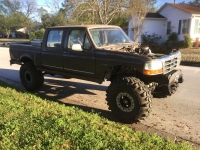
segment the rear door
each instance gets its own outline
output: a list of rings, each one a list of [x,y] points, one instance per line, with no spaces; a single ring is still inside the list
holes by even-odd
[[[85,28],[70,28],[67,33],[66,44],[64,52],[64,70],[68,72],[69,74],[73,74],[76,77],[85,79],[89,80],[91,79],[92,81],[92,77],[95,77],[95,52],[92,48],[91,42]],[[81,50],[74,50],[72,47],[76,45],[81,45]]]
[[[42,49],[42,63],[43,67],[48,69],[55,70],[63,70],[63,45],[64,29],[50,29],[48,32],[47,38],[46,41],[45,40],[43,44],[45,44]]]

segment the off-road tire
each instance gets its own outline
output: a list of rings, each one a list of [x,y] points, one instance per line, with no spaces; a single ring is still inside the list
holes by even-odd
[[[39,88],[43,85],[44,81],[44,77],[41,71],[37,71],[35,65],[33,63],[29,62],[28,62],[24,64],[20,67],[20,78],[23,86],[29,91],[33,91]]]
[[[145,119],[149,114],[151,110],[152,104],[152,96],[150,91],[146,85],[138,79],[134,77],[119,77],[115,79],[111,82],[111,83],[107,90],[107,98],[106,98],[109,109],[114,115],[122,121],[126,123],[131,123],[138,122]]]

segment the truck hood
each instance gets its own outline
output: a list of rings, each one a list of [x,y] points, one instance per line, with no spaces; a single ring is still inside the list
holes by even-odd
[[[167,54],[168,55],[174,52],[176,52],[179,50],[177,49],[173,49],[169,47],[165,46],[156,45],[152,46],[153,45],[147,46],[141,46],[140,44],[130,43],[122,43],[118,44],[112,44],[103,46],[102,49],[111,51],[115,51],[129,53],[136,55],[144,56],[149,58],[152,59],[158,59],[156,58],[161,57]]]

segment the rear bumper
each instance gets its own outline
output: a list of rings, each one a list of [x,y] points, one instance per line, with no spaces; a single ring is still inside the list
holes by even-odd
[[[21,64],[20,60],[12,59],[10,61],[10,65],[15,64],[21,65]]]

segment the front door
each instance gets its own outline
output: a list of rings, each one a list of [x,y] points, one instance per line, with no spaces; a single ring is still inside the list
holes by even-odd
[[[85,29],[81,29],[75,28],[77,29],[70,29],[68,32],[67,36],[68,36],[66,44],[66,48],[64,51],[64,70],[70,74],[73,74],[73,76],[80,78],[89,80],[95,77],[95,53],[93,49],[91,48],[92,46],[87,34],[86,33]],[[79,45],[81,48],[81,50],[74,50],[72,47],[76,45]]]

